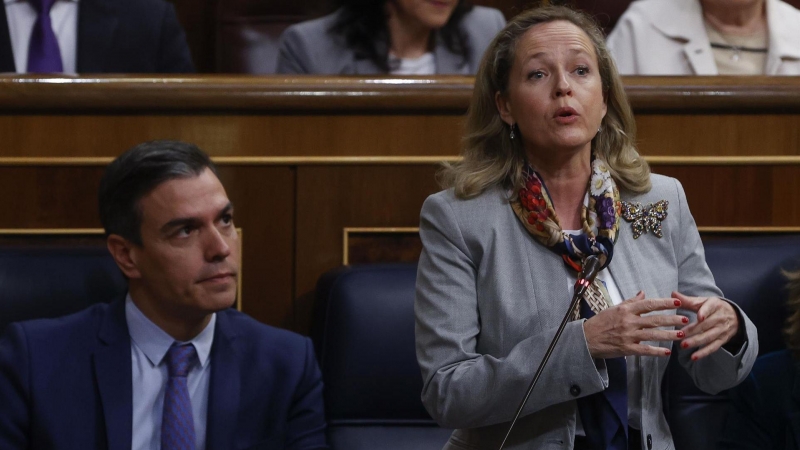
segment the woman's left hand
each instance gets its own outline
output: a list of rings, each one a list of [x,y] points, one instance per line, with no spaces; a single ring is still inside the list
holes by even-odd
[[[672,296],[682,301],[681,308],[695,312],[697,316],[697,321],[688,325],[682,329],[686,337],[680,344],[682,349],[695,348],[700,348],[692,354],[692,360],[697,361],[715,352],[736,335],[739,329],[739,321],[736,311],[729,303],[717,297],[694,297],[686,296],[678,292],[673,292]]]

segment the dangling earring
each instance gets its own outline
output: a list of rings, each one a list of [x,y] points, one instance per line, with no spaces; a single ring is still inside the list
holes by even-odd
[[[509,136],[512,141],[515,139],[515,132],[514,130],[516,126],[516,124],[512,124],[510,127],[510,134]]]

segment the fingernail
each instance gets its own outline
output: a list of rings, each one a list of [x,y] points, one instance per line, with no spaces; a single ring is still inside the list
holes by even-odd
[[[702,322],[704,319],[704,317],[702,316],[698,316],[698,321]]]
[[[679,338],[683,338],[685,337],[685,333],[682,331],[678,331],[677,333],[677,337]]]
[[[681,345],[681,347],[685,349],[689,347],[689,344],[687,342],[683,342]]]
[[[674,304],[676,307],[680,307],[681,305],[681,301],[677,299],[675,299],[674,302]]]
[[[689,322],[689,318],[687,317],[682,317],[682,321],[684,324]]]
[[[667,349],[666,351],[665,349],[665,354],[666,356],[670,356],[671,354],[671,350]]]
[[[694,355],[691,357],[692,361],[697,361],[699,358],[696,356]]]

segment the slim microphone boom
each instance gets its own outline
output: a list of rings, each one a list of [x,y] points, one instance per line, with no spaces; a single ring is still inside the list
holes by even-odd
[[[517,410],[506,434],[498,450],[502,450],[513,428],[529,398],[562,333],[566,326],[574,310],[583,296],[586,290],[593,282],[601,266],[599,259],[595,255],[590,255],[584,260],[582,270],[574,287],[574,293],[568,309],[538,368]]]

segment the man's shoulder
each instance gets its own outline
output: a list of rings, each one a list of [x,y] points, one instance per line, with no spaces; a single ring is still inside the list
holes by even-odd
[[[100,323],[109,312],[112,304],[106,303],[99,303],[78,312],[57,318],[42,318],[23,321],[12,324],[22,329],[27,336],[32,339],[56,343],[75,338],[79,336],[88,337],[93,337],[97,335],[97,331]]]
[[[297,333],[265,324],[258,321],[246,314],[235,310],[229,309],[218,313],[218,326],[222,326],[226,333],[235,333],[236,337],[235,342],[243,342],[247,347],[257,351],[262,351],[272,349],[279,349],[283,351],[295,351],[306,348],[309,339]]]

